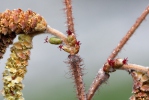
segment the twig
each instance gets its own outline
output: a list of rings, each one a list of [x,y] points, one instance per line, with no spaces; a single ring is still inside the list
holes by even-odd
[[[149,5],[144,11],[140,17],[139,17],[135,23],[127,33],[122,39],[115,49],[113,51],[109,57],[107,58],[110,59],[114,59],[122,48],[126,43],[138,27],[145,18],[149,12]],[[97,75],[93,81],[92,84],[89,89],[87,96],[87,100],[91,100],[92,97],[98,88],[103,82],[101,82],[101,78],[98,77],[100,76],[101,77],[99,73],[97,73]],[[99,71],[102,69],[103,69],[102,67]],[[125,66],[126,68],[126,65]]]
[[[74,79],[74,82],[76,86],[76,88],[78,100],[86,100],[86,97],[84,85],[82,76],[83,76],[82,70],[81,65],[82,67],[81,61],[82,63],[82,60],[79,55],[69,55],[68,59],[69,57],[69,59],[66,63],[70,64],[69,65],[70,70],[72,75]]]
[[[149,68],[149,67],[145,67],[140,65],[132,64],[127,64],[123,65],[120,69],[125,70],[129,70],[127,71],[132,70],[134,70],[138,72],[140,72],[146,74],[148,72]]]
[[[149,5],[144,11],[141,16],[137,19],[135,23],[127,33],[122,39],[115,49],[113,51],[111,54],[108,58],[109,59],[114,59],[123,47],[129,39],[133,34],[138,27],[142,22],[148,14],[149,12]]]
[[[74,31],[74,26],[72,14],[72,9],[71,0],[64,0],[65,6],[66,6],[65,10],[67,17],[67,22],[68,30],[69,30],[74,34],[75,34]]]
[[[64,3],[66,7],[65,10],[67,17],[67,25],[68,29],[67,31],[68,37],[67,35],[68,44],[65,49],[63,45],[63,50],[70,53],[68,62],[70,64],[70,68],[72,76],[73,76],[74,80],[76,86],[77,96],[79,100],[84,100],[88,99],[86,97],[85,90],[84,86],[85,88],[83,81],[83,77],[81,65],[82,65],[81,63],[82,59],[76,54],[79,52],[80,46],[80,41],[77,41],[76,36],[74,32],[74,26],[72,14],[72,9],[71,0],[64,0]]]
[[[59,31],[55,29],[50,27],[51,26],[47,26],[46,32],[50,33],[55,36],[59,37],[61,39],[67,44],[67,42],[66,38],[67,38],[64,34]]]
[[[90,88],[87,94],[87,100],[91,100],[94,95],[94,94],[100,85],[101,85],[107,81],[109,77],[109,74],[104,72],[103,69],[100,69],[98,72],[98,73],[96,77],[97,80],[94,80],[91,86],[90,87]]]

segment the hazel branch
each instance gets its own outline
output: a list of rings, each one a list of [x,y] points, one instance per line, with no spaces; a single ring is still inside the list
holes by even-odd
[[[104,72],[103,69],[100,69],[98,72],[97,76],[96,77],[97,80],[94,80],[89,89],[87,95],[87,100],[91,100],[99,86],[106,82],[108,80],[109,76],[109,74]]]
[[[81,68],[82,64],[81,65],[82,60],[79,55],[69,55],[69,57],[67,58],[69,58],[67,62],[65,63],[69,64],[69,67],[72,75],[74,79],[74,84],[75,82],[76,89],[78,100],[86,100],[85,87],[84,89],[83,77],[82,79],[83,73],[82,72],[83,68]]]
[[[68,31],[69,29],[72,33],[76,34],[74,32],[74,26],[72,14],[72,7],[71,2],[73,1],[69,0],[64,0],[64,3],[66,7],[65,10],[67,18],[67,23]]]
[[[127,71],[132,70],[134,70],[138,72],[144,73],[144,74],[148,73],[149,67],[141,66],[142,65],[130,64],[126,64],[124,65],[119,69],[125,70],[129,70]]]
[[[82,70],[81,66],[82,64],[81,65],[82,59],[76,54],[78,53],[80,48],[80,43],[81,45],[80,41],[77,41],[76,36],[74,32],[74,26],[72,14],[72,9],[71,0],[64,0],[64,3],[66,7],[65,10],[67,18],[67,24],[68,30],[66,31],[67,33],[67,40],[68,44],[63,46],[62,47],[63,50],[69,53],[70,53],[68,62],[66,62],[70,65],[69,67],[71,71],[71,75],[73,76],[76,87],[77,96],[79,100],[86,100],[85,85],[84,87]]]
[[[133,34],[138,27],[142,22],[148,14],[149,12],[149,5],[144,11],[141,16],[137,19],[135,23],[130,29],[127,33],[122,39],[115,49],[113,51],[109,57],[107,58],[110,59],[114,59],[121,50],[126,43]]]
[[[104,69],[103,67],[104,72],[106,72],[107,73],[116,71],[117,69],[121,70],[125,70],[130,72],[133,71],[140,72],[146,74],[147,73],[149,68],[144,66],[134,64],[130,64],[126,63],[128,62],[127,58],[122,59],[118,58],[116,59],[111,60],[107,60],[107,61],[104,65]]]
[[[46,33],[47,32],[51,34],[60,38],[61,39],[67,44],[67,36],[64,35],[64,34],[57,30],[53,28],[52,28],[48,25],[46,29]]]
[[[109,57],[108,58],[108,59],[112,60],[110,59],[114,59],[121,50],[126,43],[133,34],[135,31],[145,18],[149,12],[149,5],[144,11],[141,16],[137,19],[135,23],[127,33],[122,39],[115,49],[113,51]],[[100,77],[99,79],[100,74],[98,72],[97,75],[93,81],[91,86],[90,87],[87,95],[87,99],[90,100],[91,100],[92,97],[98,88],[103,82],[102,83]],[[103,68],[100,69],[99,72],[101,69],[107,72],[104,73],[107,73],[111,72],[111,68],[113,72],[114,71],[111,66],[109,66],[108,67],[108,63],[105,63]],[[105,66],[106,64],[107,66]],[[107,74],[103,74],[105,75]]]

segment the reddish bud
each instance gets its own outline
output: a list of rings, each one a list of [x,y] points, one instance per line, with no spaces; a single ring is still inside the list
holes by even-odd
[[[68,35],[72,35],[72,32],[69,30],[66,31]]]
[[[76,41],[76,45],[81,45],[80,41]]]
[[[127,64],[128,60],[128,58],[124,58],[123,62],[122,60],[123,64]]]
[[[60,50],[61,52],[61,50],[63,46],[64,45],[59,45],[59,47],[58,47]]]
[[[110,66],[114,66],[115,62],[114,60],[110,59],[108,59],[108,63]]]
[[[109,63],[105,63],[103,69],[104,72],[109,72],[110,68],[110,67]]]

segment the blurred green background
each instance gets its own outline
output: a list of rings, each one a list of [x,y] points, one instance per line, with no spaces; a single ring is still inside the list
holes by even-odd
[[[75,30],[78,38],[81,42],[81,48],[79,54],[84,61],[84,76],[83,76],[86,88],[86,92],[98,71],[102,66],[107,59],[107,58],[118,43],[134,23],[139,16],[140,16],[144,9],[148,6],[149,2],[148,0],[115,0],[73,0],[73,13],[75,26]],[[76,96],[75,91],[73,80],[70,75],[68,65],[63,62],[67,60],[68,54],[64,52],[59,50],[56,46],[44,43],[44,39],[48,36],[52,36],[48,34],[45,34],[37,36],[33,39],[33,48],[31,51],[31,58],[29,62],[28,71],[23,82],[25,85],[23,92],[25,100],[77,100]],[[64,33],[66,33],[67,28],[65,24],[66,24],[66,16],[63,9],[64,5],[62,0],[3,0],[2,2],[1,0],[0,13],[8,9],[15,9],[20,8],[24,10],[30,9],[38,13],[43,16],[51,27],[55,28]],[[129,63],[133,63],[141,65],[148,66],[149,64],[148,62],[149,56],[147,55],[149,50],[148,41],[149,43],[149,17],[147,17],[136,31],[132,38],[131,38],[117,57],[122,58],[128,57]],[[110,74],[110,78],[107,83],[102,85],[96,93],[93,100],[127,100],[131,95],[132,85],[132,81],[131,77],[127,72],[123,71],[117,71],[114,73]],[[5,64],[10,53],[10,49],[9,48],[3,58],[0,62],[0,74],[4,71]],[[0,88],[1,90],[4,84],[0,80]],[[2,96],[0,96],[0,100],[4,100]],[[2,73],[0,79],[2,80]],[[17,39],[14,40],[17,41]]]

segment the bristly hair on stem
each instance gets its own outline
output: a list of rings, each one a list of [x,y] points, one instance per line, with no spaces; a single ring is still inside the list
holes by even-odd
[[[65,8],[66,6],[65,10],[67,19],[67,26],[68,28],[66,32],[67,32],[67,42],[68,42],[67,46],[63,46],[63,50],[71,54],[68,56],[68,60],[67,62],[69,65],[69,69],[70,67],[71,74],[73,77],[77,93],[78,100],[87,100],[84,85],[83,79],[82,68],[81,69],[82,63],[81,65],[82,60],[78,54],[77,53],[79,52],[80,46],[80,41],[77,41],[76,36],[74,30],[74,26],[72,14],[72,9],[71,0],[64,0]]]
[[[103,69],[100,69],[98,72],[98,73],[95,79],[97,79],[93,81],[88,91],[87,96],[87,100],[92,100],[92,98],[97,90],[99,86],[100,86],[104,83],[106,83],[106,82],[110,76],[109,74],[104,72]]]
[[[122,39],[115,49],[113,51],[109,57],[107,58],[110,59],[114,59],[121,50],[126,43],[128,41],[135,31],[139,26],[148,14],[149,12],[149,6],[148,6],[141,15],[136,21],[134,24],[127,33]]]
[[[72,12],[72,7],[71,2],[73,1],[69,0],[64,0],[65,8],[66,6],[65,10],[67,19],[67,23],[68,31],[70,31],[74,34],[75,34],[74,27],[73,19]]]
[[[65,62],[68,64],[69,64],[69,69],[70,67],[71,74],[74,79],[74,81],[76,88],[78,100],[86,100],[86,97],[84,85],[82,77],[83,76],[82,69],[84,68],[80,67],[84,64],[82,64],[82,60],[79,55],[69,55],[68,57],[68,61]]]
[[[114,59],[121,50],[126,43],[133,34],[135,31],[139,26],[148,14],[149,12],[149,5],[144,11],[141,16],[137,19],[135,23],[127,33],[122,39],[115,49],[113,51],[109,57],[107,58],[111,60]],[[92,85],[91,85],[89,90],[90,92],[89,94],[88,92],[87,98],[88,96],[88,100],[92,100],[91,99],[93,95],[90,94],[94,94],[100,85],[103,83],[102,80],[99,79],[102,78],[100,75],[100,73],[99,73],[101,69],[103,69],[101,70],[108,69],[105,67],[105,65],[107,62],[104,64],[104,67],[101,68],[97,74],[97,75],[93,81]],[[110,72],[111,68],[108,68],[109,70],[109,72],[105,72],[108,74]],[[107,79],[107,77],[106,77],[102,77],[105,78],[106,81]],[[94,83],[98,83],[99,84],[94,84]],[[98,77],[100,76],[100,78]]]

